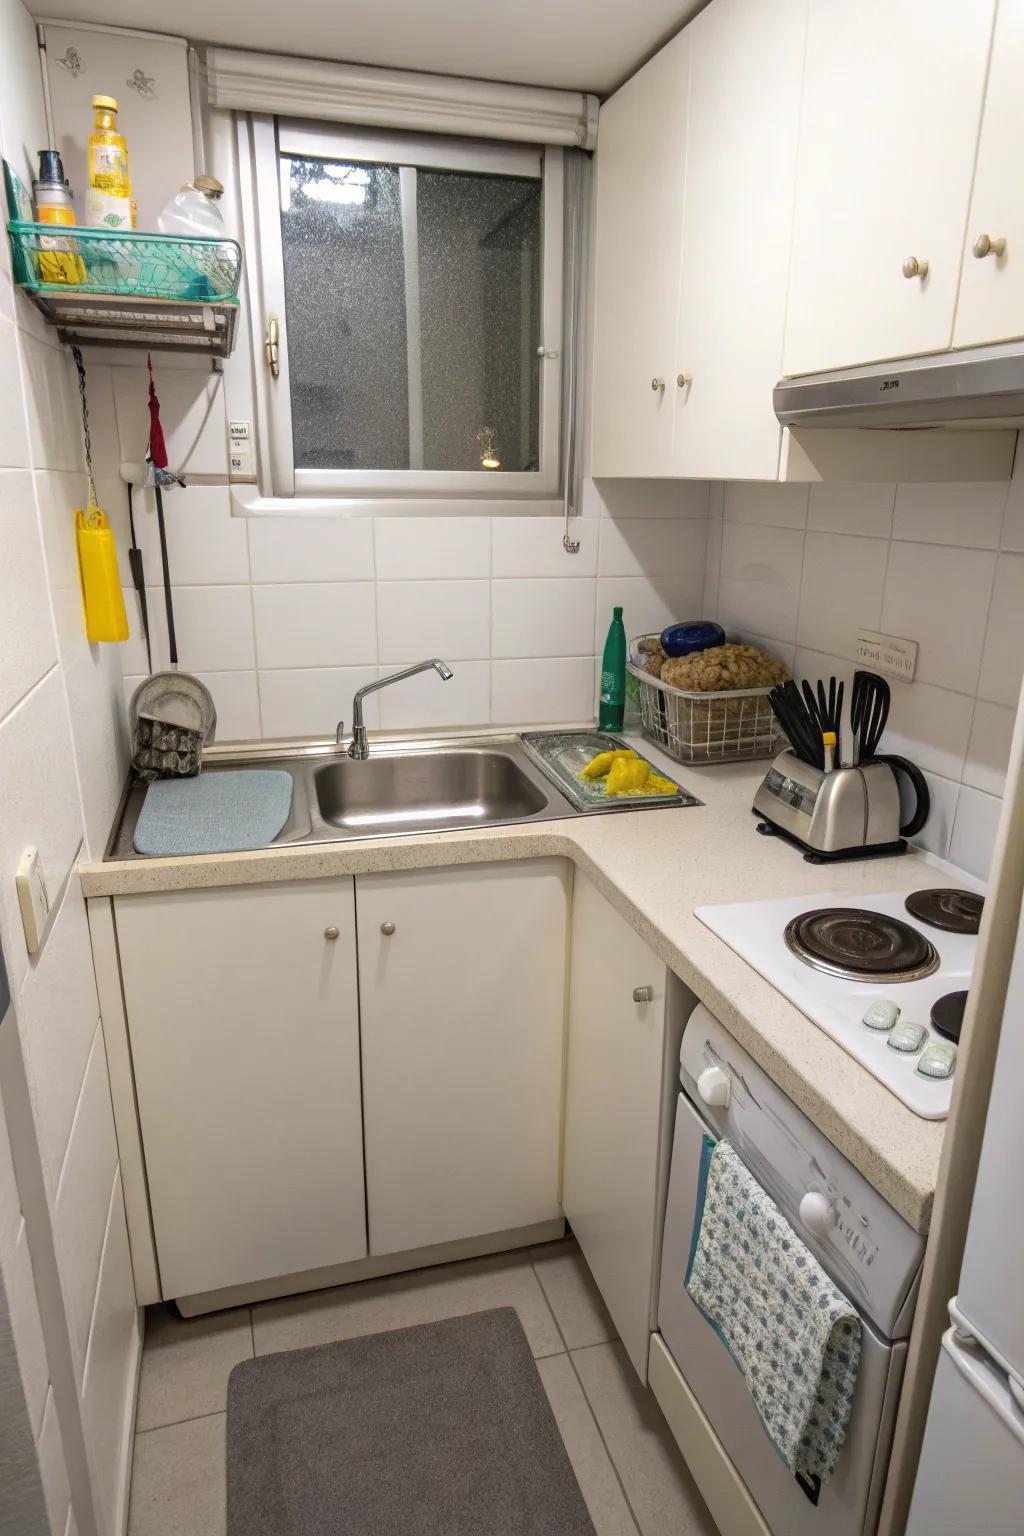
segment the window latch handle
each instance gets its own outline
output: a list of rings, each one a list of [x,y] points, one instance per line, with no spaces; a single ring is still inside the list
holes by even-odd
[[[272,313],[269,318],[264,344],[264,348],[267,362],[272,378],[278,378],[280,371],[280,325],[277,315]]]

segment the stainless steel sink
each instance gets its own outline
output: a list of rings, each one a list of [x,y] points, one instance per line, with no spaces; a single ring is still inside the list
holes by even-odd
[[[478,747],[377,755],[361,762],[346,758],[314,770],[316,804],[324,821],[355,836],[376,836],[406,832],[460,828],[529,819],[547,810],[552,792],[532,779],[509,752]],[[570,814],[568,805],[558,813]]]

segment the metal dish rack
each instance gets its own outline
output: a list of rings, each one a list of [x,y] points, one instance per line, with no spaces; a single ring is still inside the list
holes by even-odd
[[[772,757],[786,744],[768,700],[769,687],[719,692],[684,691],[666,684],[644,669],[644,654],[639,648],[642,641],[658,639],[657,635],[645,635],[631,640],[628,669],[638,686],[643,734],[675,760],[681,763],[735,761]]]

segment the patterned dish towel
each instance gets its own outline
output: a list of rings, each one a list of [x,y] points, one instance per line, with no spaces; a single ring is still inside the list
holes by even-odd
[[[732,1148],[705,1135],[691,1249],[685,1282],[688,1293],[725,1343],[742,1372],[765,1429],[786,1465],[799,1477],[827,1482],[836,1464],[850,1416],[861,1352],[861,1325],[857,1311],[833,1283]]]

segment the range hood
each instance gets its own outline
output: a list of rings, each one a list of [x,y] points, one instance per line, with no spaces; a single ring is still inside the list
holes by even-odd
[[[921,428],[985,423],[990,426],[1024,426],[1024,342],[930,355],[779,380],[773,392],[774,409],[782,426],[811,427]]]

